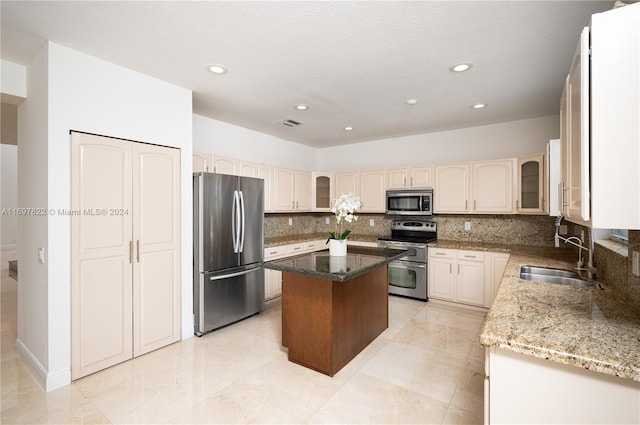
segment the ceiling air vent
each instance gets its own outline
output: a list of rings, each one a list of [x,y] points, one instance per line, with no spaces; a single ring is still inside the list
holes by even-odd
[[[292,120],[285,120],[281,122],[284,125],[290,127],[294,127],[299,125],[302,123]]]

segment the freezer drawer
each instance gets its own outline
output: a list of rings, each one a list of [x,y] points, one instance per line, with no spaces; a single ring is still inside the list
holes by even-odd
[[[264,269],[260,265],[249,268],[239,268],[231,270],[226,273],[204,273],[199,275],[199,282],[194,292],[195,334],[199,336],[203,334],[258,313],[264,308]]]

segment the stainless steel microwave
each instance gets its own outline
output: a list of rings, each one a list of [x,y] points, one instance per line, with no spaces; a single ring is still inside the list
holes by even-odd
[[[417,190],[390,190],[386,191],[386,213],[393,215],[432,215],[433,193],[433,189],[421,189]]]

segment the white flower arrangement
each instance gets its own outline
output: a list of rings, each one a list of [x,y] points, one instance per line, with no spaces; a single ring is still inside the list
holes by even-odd
[[[327,241],[327,242],[331,239],[346,239],[350,232],[349,228],[343,231],[344,222],[351,223],[357,221],[356,212],[364,206],[359,198],[351,193],[343,194],[343,195],[335,201],[331,211],[336,215],[335,229],[334,232],[330,232],[330,236]]]

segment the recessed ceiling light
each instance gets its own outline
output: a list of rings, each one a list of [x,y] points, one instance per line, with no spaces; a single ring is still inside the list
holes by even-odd
[[[450,67],[449,70],[452,72],[463,72],[469,70],[473,65],[470,63],[460,63]]]
[[[224,67],[220,65],[214,64],[208,66],[209,71],[215,74],[223,74],[227,72],[227,69]]]
[[[309,106],[305,104],[299,104],[295,106],[295,109],[300,110],[305,110],[309,109]]]
[[[477,103],[471,106],[474,109],[481,109],[486,107],[487,105],[483,103]]]
[[[418,103],[418,100],[416,99],[409,99],[404,102],[408,105],[414,105]]]
[[[350,131],[354,130],[354,128],[350,126],[347,126],[343,129],[346,131]]]

